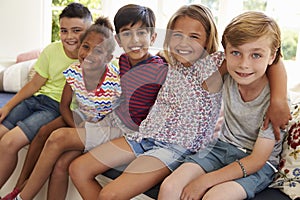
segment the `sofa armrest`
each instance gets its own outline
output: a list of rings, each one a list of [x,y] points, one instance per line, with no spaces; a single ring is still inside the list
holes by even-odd
[[[30,60],[14,64],[4,69],[1,74],[2,79],[0,79],[0,85],[2,85],[2,91],[9,92],[18,92],[29,80],[29,73],[36,61],[36,59],[32,59],[34,60]]]

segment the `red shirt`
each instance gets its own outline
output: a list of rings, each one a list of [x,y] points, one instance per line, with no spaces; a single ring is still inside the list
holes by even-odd
[[[156,99],[158,93],[161,87],[165,80],[168,68],[164,60],[158,56],[153,56],[133,66],[130,65],[128,58],[126,54],[122,54],[119,61],[122,93],[121,98],[121,102],[119,106],[115,111],[118,116],[127,127],[133,130],[138,130],[138,127],[148,114],[150,109],[154,103]]]

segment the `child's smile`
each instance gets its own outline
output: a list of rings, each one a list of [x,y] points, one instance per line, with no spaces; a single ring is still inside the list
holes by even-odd
[[[204,48],[206,44],[206,33],[204,28],[202,24],[197,20],[191,18],[187,16],[179,17],[176,21],[173,29],[170,34],[171,35],[170,44],[170,50],[173,54],[174,58],[178,61],[184,64],[184,66],[190,66],[198,59],[203,55]]]

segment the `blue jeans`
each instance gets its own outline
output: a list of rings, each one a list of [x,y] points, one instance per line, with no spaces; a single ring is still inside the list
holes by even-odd
[[[165,143],[149,138],[144,138],[141,142],[137,142],[133,140],[127,140],[128,143],[131,147],[136,156],[142,155],[151,156],[152,156],[158,159],[164,163],[170,170],[170,171],[174,171],[177,168],[183,163],[186,156],[192,154],[192,152],[178,145]]]
[[[12,129],[18,125],[25,134],[30,142],[31,142],[39,130],[41,126],[46,124],[53,120],[60,115],[59,108],[59,102],[56,101],[44,95],[40,95],[34,96],[28,98],[24,100],[12,109],[8,115],[2,123],[5,127],[11,130]]]
[[[249,154],[228,143],[219,140],[215,143],[205,149],[201,150],[195,154],[187,157],[185,162],[193,162],[199,164],[204,171],[208,173],[209,172],[217,170],[231,163],[236,161],[236,159],[240,159],[249,155]],[[255,194],[261,191],[267,187],[272,181],[275,173],[273,169],[266,163],[260,170],[244,178],[240,178],[233,181],[239,183],[243,187],[247,194],[247,199],[254,198]]]

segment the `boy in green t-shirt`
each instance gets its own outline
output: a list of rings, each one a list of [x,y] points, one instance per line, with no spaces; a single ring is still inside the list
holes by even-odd
[[[78,55],[78,51],[80,44],[80,37],[92,23],[92,17],[88,8],[78,3],[71,3],[63,10],[59,17],[60,29],[60,35],[61,41],[52,43],[45,48],[39,57],[34,67],[36,73],[31,81],[26,84],[9,102],[0,109],[0,155],[1,159],[0,172],[0,190],[16,168],[18,151],[23,147],[31,142],[42,126],[57,118],[60,114],[59,109],[59,104],[65,80],[62,72],[71,64],[77,61]]]

